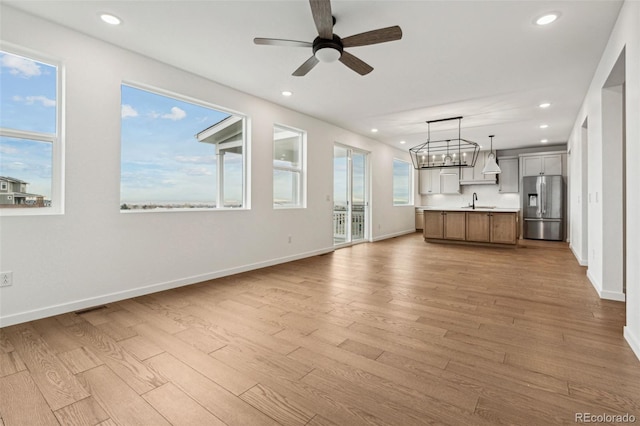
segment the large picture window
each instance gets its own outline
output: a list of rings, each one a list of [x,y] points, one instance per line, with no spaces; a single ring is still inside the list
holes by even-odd
[[[152,210],[236,208],[245,208],[245,117],[221,110],[200,102],[162,94],[123,84],[121,90],[121,211]]]
[[[397,206],[412,205],[412,167],[411,163],[397,159],[393,159],[393,205]]]
[[[59,135],[60,131],[59,71],[56,65],[8,51],[0,51],[0,100],[1,104],[0,125],[0,214],[26,214],[38,211],[47,211],[62,212],[62,149]]]
[[[273,173],[273,197],[274,207],[304,207],[304,158],[305,132],[282,126],[276,125],[274,128],[273,140],[274,144]]]

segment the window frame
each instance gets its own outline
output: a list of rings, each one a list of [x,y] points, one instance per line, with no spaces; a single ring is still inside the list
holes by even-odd
[[[306,203],[307,195],[306,184],[307,158],[306,154],[307,150],[307,132],[301,129],[278,123],[273,123],[273,130],[277,128],[295,133],[299,135],[299,166],[276,166],[275,161],[276,139],[272,137],[272,165],[273,171],[280,171],[297,173],[299,177],[299,182],[296,195],[297,201],[295,204],[287,204],[283,205],[275,203],[275,198],[273,201],[273,209],[302,209],[306,208]],[[275,190],[275,176],[272,182]]]
[[[411,162],[398,158],[394,157],[392,164],[392,203],[394,207],[410,206],[414,206],[414,193],[413,195],[414,180],[412,177],[413,166]],[[408,171],[407,177],[408,191],[408,198],[407,203],[396,203],[396,196],[395,187],[396,179],[395,170],[396,162],[398,162],[406,164]]]
[[[48,133],[0,127],[0,137],[27,140],[52,144],[51,201],[49,206],[34,208],[20,208],[0,209],[0,216],[28,216],[59,215],[64,214],[65,201],[64,194],[64,179],[65,167],[64,160],[65,156],[64,141],[65,128],[64,123],[65,100],[64,96],[65,90],[65,69],[62,61],[42,53],[3,41],[0,51],[17,56],[56,68],[56,114],[55,121],[56,129],[55,133]]]
[[[218,203],[220,199],[224,200],[224,166],[222,157],[218,151],[231,148],[233,146],[237,146],[237,142],[215,143],[216,165],[216,208],[195,207],[191,208],[166,208],[144,209],[125,209],[119,208],[120,213],[126,214],[188,212],[192,211],[203,212],[227,211],[232,210],[250,210],[250,139],[250,119],[246,114],[197,98],[147,84],[123,79],[120,83],[120,93],[122,93],[122,86],[126,86],[183,102],[190,103],[200,107],[212,109],[232,116],[239,117],[242,123],[242,140],[240,145],[242,149],[242,188],[241,192],[242,202],[242,207],[219,207]],[[122,194],[120,190],[119,205],[121,206],[123,202],[121,198]],[[122,132],[120,138],[120,146],[122,146]],[[122,168],[119,175],[122,180]],[[122,98],[119,105],[122,106]]]

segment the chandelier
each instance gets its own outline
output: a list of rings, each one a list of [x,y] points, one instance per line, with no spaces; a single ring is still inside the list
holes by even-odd
[[[426,142],[409,149],[414,168],[419,170],[441,168],[441,174],[455,174],[455,168],[468,167],[474,167],[479,154],[480,148],[477,143],[461,138],[461,122],[462,116],[428,121],[428,137]],[[458,120],[458,137],[454,138],[437,140],[431,140],[430,129],[432,123],[443,122],[453,120]]]

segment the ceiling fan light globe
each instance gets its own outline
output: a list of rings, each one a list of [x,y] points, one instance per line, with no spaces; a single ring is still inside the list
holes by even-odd
[[[339,50],[329,47],[325,47],[327,48],[322,48],[318,49],[315,53],[316,58],[320,61],[326,63],[334,62],[338,60],[341,56],[341,52]]]

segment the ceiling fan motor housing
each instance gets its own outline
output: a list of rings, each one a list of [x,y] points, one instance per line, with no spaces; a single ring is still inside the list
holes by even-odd
[[[343,45],[339,36],[333,33],[333,39],[325,39],[318,37],[313,41],[313,51],[314,55],[322,62],[332,62],[338,59],[342,56],[343,50]],[[331,48],[334,52],[326,51]],[[337,51],[339,55],[335,55],[335,51]]]

